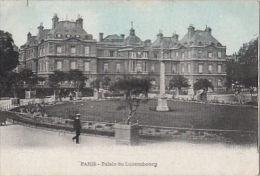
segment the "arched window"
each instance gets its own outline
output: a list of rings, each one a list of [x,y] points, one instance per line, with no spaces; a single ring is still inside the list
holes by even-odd
[[[59,38],[61,38],[62,35],[61,34],[57,34],[55,35]]]

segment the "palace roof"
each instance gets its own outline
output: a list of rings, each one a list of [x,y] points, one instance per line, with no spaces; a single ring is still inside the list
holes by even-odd
[[[190,34],[189,32],[180,40],[180,44],[181,43],[185,46],[193,47],[198,46],[205,46],[209,45],[214,44],[218,46],[222,46],[221,45],[211,34],[211,30],[210,32],[205,30],[206,31],[200,30],[196,30]]]
[[[82,26],[78,25],[76,22],[66,21],[61,21],[57,24],[56,28],[51,30],[48,34],[55,38],[57,34],[61,34],[61,38],[65,38],[67,34],[71,35],[71,37],[76,37],[74,36],[78,35],[82,38],[85,38],[86,35],[88,35],[86,31],[84,30]]]

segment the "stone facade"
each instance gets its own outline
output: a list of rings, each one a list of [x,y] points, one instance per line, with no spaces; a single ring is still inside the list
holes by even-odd
[[[149,40],[142,41],[136,34],[135,29],[132,27],[127,37],[123,34],[119,35],[115,34],[104,37],[103,33],[99,33],[99,41],[93,39],[92,35],[87,33],[83,27],[83,20],[79,15],[75,22],[67,21],[59,21],[57,14],[54,14],[52,21],[52,29],[44,29],[42,23],[38,28],[38,32],[37,36],[32,36],[29,32],[27,36],[27,41],[20,49],[20,67],[32,69],[34,73],[47,78],[55,70],[68,71],[71,69],[79,69],[91,80],[98,78],[109,77],[112,82],[120,78],[132,76],[139,77],[150,77],[155,85],[159,86],[160,60],[164,59],[165,65],[165,69],[166,87],[174,75],[183,75],[189,79],[191,85],[199,78],[205,78],[211,81],[215,88],[223,88],[226,77],[226,47],[221,45],[211,34],[212,30],[208,27],[204,30],[195,30],[194,26],[189,26],[187,34],[180,40],[178,35],[175,33],[170,37],[164,37],[162,33],[157,34],[156,40],[153,42]]]

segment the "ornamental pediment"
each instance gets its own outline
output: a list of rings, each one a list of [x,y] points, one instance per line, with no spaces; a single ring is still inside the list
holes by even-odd
[[[81,40],[73,37],[74,38],[70,38],[64,40],[66,41],[73,42],[81,42]]]
[[[215,48],[217,47],[213,44],[215,43],[211,43],[205,46],[206,47],[210,47]]]
[[[177,48],[180,49],[186,49],[188,48],[183,45],[181,45]]]

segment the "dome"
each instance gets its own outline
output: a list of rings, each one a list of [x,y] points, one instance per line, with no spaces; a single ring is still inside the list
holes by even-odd
[[[135,35],[135,29],[131,28],[130,30],[130,34],[124,41],[125,45],[142,45],[142,40],[141,42],[140,38]]]

